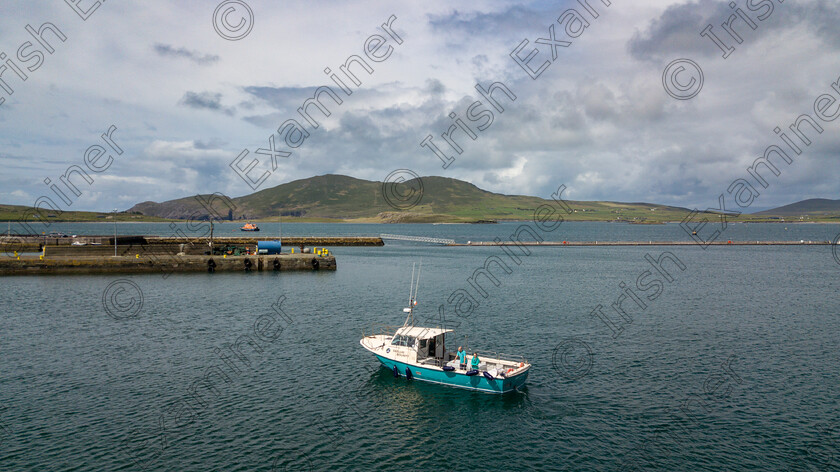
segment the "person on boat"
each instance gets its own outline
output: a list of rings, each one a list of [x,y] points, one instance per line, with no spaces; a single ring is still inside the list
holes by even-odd
[[[461,346],[459,346],[457,354],[458,359],[459,357],[460,369],[462,370],[466,370],[466,353]]]
[[[478,370],[480,362],[477,352],[474,352],[473,356],[471,360],[471,368],[477,370]]]

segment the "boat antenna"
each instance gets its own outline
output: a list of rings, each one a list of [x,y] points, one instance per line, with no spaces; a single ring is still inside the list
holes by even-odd
[[[415,264],[413,262],[412,267],[412,271],[410,284],[409,301],[408,314],[403,326],[409,326],[409,321],[413,322],[413,307],[412,303],[413,299],[414,281],[415,268]]]
[[[416,301],[418,293],[419,286],[419,282],[422,269],[422,258],[418,266],[417,277],[416,282],[415,280],[414,294],[413,303],[411,307],[413,313],[414,307],[415,307],[417,302]]]
[[[419,286],[419,282],[422,269],[422,259],[417,268],[417,276],[413,283],[413,296],[410,297],[410,310],[409,315],[411,318],[411,326],[414,326],[414,319],[413,312],[416,306],[417,302],[417,297]]]
[[[415,265],[413,262],[412,267],[412,272],[410,284],[409,303],[409,308],[411,308],[411,303],[413,299],[414,280],[415,270]]]

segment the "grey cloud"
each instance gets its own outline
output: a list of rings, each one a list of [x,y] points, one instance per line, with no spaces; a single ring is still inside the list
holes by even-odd
[[[700,32],[709,24],[713,24],[717,30],[721,29],[718,23],[732,14],[726,3],[705,1],[698,3],[689,3],[669,6],[660,17],[651,21],[646,31],[636,33],[628,43],[628,50],[631,56],[639,60],[660,60],[664,57],[674,55],[696,55],[709,56],[720,53],[716,46],[708,39],[700,36]]]
[[[714,32],[736,50],[756,43],[751,36],[766,34],[771,30],[799,27],[802,31],[809,30],[832,46],[840,46],[840,30],[836,26],[840,20],[840,3],[819,0],[808,4],[777,3],[769,0],[751,2],[752,9],[741,3],[735,4],[758,26],[752,31],[740,18],[735,21],[734,28],[745,41],[739,45],[722,29],[721,24],[737,11],[729,7],[730,1],[702,1],[669,6],[660,17],[652,20],[645,32],[637,32],[627,45],[630,55],[636,59],[660,61],[667,57],[680,55],[719,56],[722,51],[708,38],[699,35],[707,25],[712,25]],[[768,8],[771,3],[773,7],[772,13]],[[763,21],[758,16],[765,16]]]
[[[519,7],[512,7],[504,11],[488,13],[464,13],[456,10],[448,15],[429,15],[430,24],[434,29],[481,35],[486,35],[490,30],[494,33],[527,30],[531,30],[542,27],[548,17],[552,22],[554,17],[530,9]]]
[[[222,112],[227,115],[233,115],[233,109],[223,107],[221,103],[222,96],[220,93],[204,92],[197,93],[188,91],[184,95],[179,103],[190,108],[199,109],[203,109]]]
[[[199,65],[209,65],[218,62],[220,58],[216,55],[202,54],[196,51],[191,51],[184,48],[175,48],[170,45],[158,43],[154,45],[154,49],[157,54],[163,57],[185,58]]]
[[[318,87],[313,86],[309,87],[280,87],[258,86],[247,86],[242,89],[247,93],[273,107],[279,110],[294,110],[301,105],[303,101],[312,96]],[[343,96],[339,95],[340,99]]]
[[[836,47],[840,45],[840,28],[837,27],[840,22],[840,6],[836,2],[830,3],[827,1],[818,1],[814,8],[803,11],[803,14],[808,14],[817,34],[819,36],[829,44]]]
[[[440,80],[434,79],[426,79],[426,85],[424,91],[425,92],[430,95],[438,97],[443,95],[446,91],[446,87]]]
[[[225,142],[215,139],[211,139],[206,141],[202,140],[195,140],[193,144],[195,149],[200,150],[217,150],[222,149],[225,144]]]
[[[579,99],[582,102],[587,115],[596,119],[606,119],[616,116],[618,105],[617,100],[613,92],[602,83],[596,82],[583,86],[578,89]]]
[[[281,113],[269,113],[271,114],[259,115],[254,115],[246,116],[242,118],[244,121],[260,128],[271,129],[278,126],[278,124],[289,118]]]

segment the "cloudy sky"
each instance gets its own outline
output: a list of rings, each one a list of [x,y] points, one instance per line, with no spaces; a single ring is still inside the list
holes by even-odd
[[[755,29],[739,18],[732,25],[742,42],[738,43],[720,27],[735,12],[725,1],[656,1],[588,0],[596,19],[576,1],[540,2],[341,2],[244,0],[253,12],[253,22],[236,31],[245,9],[229,11],[226,26],[213,21],[219,1],[106,1],[84,20],[62,0],[6,0],[0,3],[0,51],[14,60],[21,45],[34,42],[24,55],[40,48],[25,28],[51,22],[68,38],[63,43],[48,32],[43,35],[56,51],[15,63],[28,78],[24,82],[9,65],[0,76],[13,93],[0,89],[0,202],[27,205],[50,193],[43,180],[56,181],[72,165],[84,166],[85,152],[113,124],[115,140],[124,151],[105,172],[91,173],[92,185],[73,177],[82,195],[73,199],[73,210],[127,209],[139,201],[158,201],[217,191],[236,197],[253,191],[228,165],[244,150],[262,162],[251,173],[254,179],[271,168],[270,159],[255,153],[275,136],[277,149],[294,152],[281,160],[260,189],[328,172],[381,181],[395,168],[462,179],[496,192],[548,196],[562,183],[568,187],[565,197],[580,200],[642,201],[703,208],[717,205],[718,197],[769,145],[782,143],[773,131],[814,110],[814,101],[840,79],[840,5],[826,0],[749,0],[735,1]],[[789,166],[779,161],[780,176],[767,175],[769,184],[749,211],[814,197],[837,198],[838,122],[822,122],[824,133],[808,132],[812,142]],[[394,49],[386,61],[373,63],[374,74],[358,73],[362,82],[339,106],[325,99],[332,116],[325,118],[310,108],[320,124],[298,149],[288,149],[276,129],[289,118],[307,125],[296,109],[321,85],[335,86],[323,69],[337,70],[351,55],[364,55],[365,40],[373,34],[383,34]],[[501,99],[504,109],[475,140],[456,135],[463,152],[448,168],[420,143],[430,133],[443,150],[447,146],[440,136],[452,123],[450,112],[465,120],[468,105],[481,98],[473,87],[500,81],[518,97],[514,103]],[[703,88],[689,100],[672,99],[663,86],[663,71],[674,59],[691,59],[703,70]],[[552,59],[552,46],[534,42],[547,37],[553,23],[556,41],[570,41],[534,80],[509,55],[524,39],[530,41],[519,54],[523,58],[536,47],[532,68]],[[577,8],[590,26],[571,39],[557,20],[567,8]],[[726,59],[712,40],[699,34],[707,25],[734,50]],[[379,26],[394,14],[393,30],[404,42],[398,45]],[[77,7],[88,11],[98,1],[82,0]],[[685,86],[691,77],[686,72],[677,78]],[[222,38],[246,33],[236,42]]]

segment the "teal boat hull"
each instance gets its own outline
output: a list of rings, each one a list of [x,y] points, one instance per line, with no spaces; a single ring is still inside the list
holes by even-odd
[[[445,371],[435,368],[427,368],[408,364],[376,355],[382,365],[392,371],[396,367],[401,376],[405,377],[405,368],[410,368],[413,380],[417,380],[489,393],[501,394],[513,391],[524,385],[527,379],[528,370],[511,378],[498,377],[490,381],[481,374],[470,376],[454,371]]]

